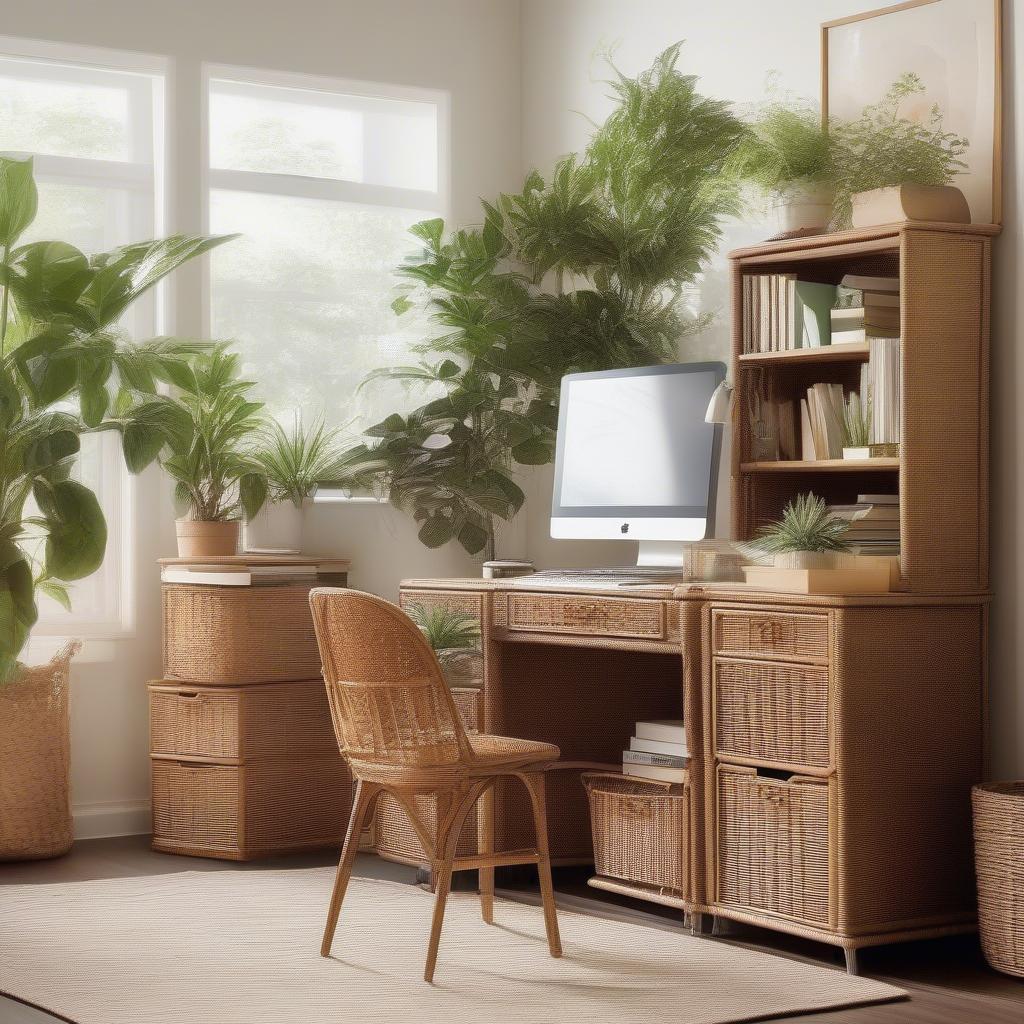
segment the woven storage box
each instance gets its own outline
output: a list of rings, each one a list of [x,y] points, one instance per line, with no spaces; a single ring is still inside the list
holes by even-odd
[[[280,853],[342,844],[351,807],[351,776],[339,752],[302,758],[281,758],[236,765],[184,761],[157,755],[152,758],[153,848],[159,851],[234,860],[244,860]]]
[[[582,776],[589,798],[595,867],[597,874],[656,889],[662,894],[687,899],[691,896],[689,861],[690,814],[688,781],[678,785],[611,774],[595,773]]]
[[[163,676],[211,685],[226,685],[310,679],[320,677],[322,669],[308,602],[309,586],[206,586],[163,584]]]
[[[333,753],[337,750],[325,688],[322,679],[241,687],[219,687],[197,686],[177,681],[160,681],[149,684],[151,753],[228,760],[279,755],[303,755],[310,752]]]
[[[977,785],[972,791],[980,937],[984,954],[990,965],[999,970],[1018,977],[1024,977],[1024,782]]]
[[[377,804],[374,820],[374,843],[377,854],[386,858],[409,864],[426,864],[426,855],[407,814],[398,801],[388,794],[383,794]],[[476,688],[451,688],[452,696],[467,734],[479,732],[480,690]],[[478,852],[477,833],[477,815],[475,807],[470,813],[463,828],[457,849],[457,856],[469,856]],[[426,828],[434,832],[437,822],[437,799],[431,795],[418,795],[410,798]]]
[[[759,911],[818,926],[829,925],[829,784],[823,780],[795,776],[786,781],[758,776],[754,769],[722,765],[718,770],[718,901],[748,911]]]

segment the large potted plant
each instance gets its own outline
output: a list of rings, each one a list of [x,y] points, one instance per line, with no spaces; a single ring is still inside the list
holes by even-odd
[[[263,406],[249,397],[254,382],[239,379],[239,356],[219,345],[193,355],[185,370],[175,376],[173,394],[145,396],[123,415],[125,457],[131,470],[138,472],[156,458],[175,483],[175,502],[184,514],[175,521],[179,556],[224,556],[237,554],[241,516],[257,515],[267,495],[267,477],[254,455],[256,438],[265,425],[261,412]]]
[[[136,345],[120,337],[114,325],[132,302],[178,266],[224,240],[178,237],[127,246],[89,257],[67,243],[52,241],[17,244],[36,216],[38,198],[30,161],[0,157],[0,462],[0,860],[55,856],[67,851],[72,839],[68,776],[68,670],[76,645],[70,644],[47,666],[27,667],[18,660],[38,616],[37,598],[41,593],[69,606],[68,583],[90,575],[101,565],[106,549],[106,525],[96,494],[73,477],[83,433],[119,427],[107,414],[115,403],[112,396],[126,388],[155,392],[158,381],[169,381],[183,369],[195,346],[165,339]]]

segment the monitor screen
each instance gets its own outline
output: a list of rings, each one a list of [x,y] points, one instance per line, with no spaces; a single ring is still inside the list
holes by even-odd
[[[707,519],[712,498],[718,431],[715,425],[704,422],[711,394],[724,378],[725,367],[720,363],[698,363],[569,375],[562,382],[556,475],[552,516],[563,520],[588,518],[636,521],[625,530],[617,526],[607,534],[643,538],[645,519]],[[592,531],[584,530],[581,536],[595,536]]]

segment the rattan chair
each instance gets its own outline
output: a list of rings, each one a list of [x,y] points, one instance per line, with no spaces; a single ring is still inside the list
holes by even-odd
[[[561,955],[548,849],[543,772],[560,757],[558,747],[548,743],[486,735],[466,735],[435,655],[416,626],[397,606],[372,595],[346,589],[318,588],[311,591],[310,601],[335,730],[342,753],[348,760],[357,785],[320,954],[329,957],[335,929],[363,829],[380,794],[387,792],[404,807],[430,860],[437,890],[424,976],[428,983],[433,978],[446,900],[453,870],[478,869],[482,918],[493,923],[494,867],[537,863],[548,944],[553,957]],[[492,787],[499,779],[518,778],[529,792],[536,828],[536,848],[506,852],[494,852]],[[460,832],[470,811],[483,795],[479,855],[455,857]],[[416,813],[414,795],[432,793],[438,800],[436,836]]]

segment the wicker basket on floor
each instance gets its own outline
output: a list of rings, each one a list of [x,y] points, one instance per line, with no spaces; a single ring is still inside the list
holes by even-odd
[[[1008,974],[1024,978],[1024,781],[976,785],[972,791],[980,937],[985,956],[991,967]]]
[[[76,641],[66,645],[48,664],[22,668],[8,681],[0,684],[0,861],[49,858],[62,855],[72,847],[73,835],[69,796],[69,763],[68,680],[71,660],[81,645]]]

